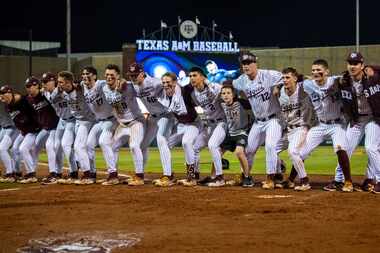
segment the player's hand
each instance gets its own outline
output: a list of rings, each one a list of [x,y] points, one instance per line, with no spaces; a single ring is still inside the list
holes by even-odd
[[[273,95],[279,97],[280,95],[280,88],[278,86],[274,86],[273,91],[272,90]]]

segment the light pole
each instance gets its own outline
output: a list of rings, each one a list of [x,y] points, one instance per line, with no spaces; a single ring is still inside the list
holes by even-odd
[[[356,0],[356,51],[359,52],[360,43],[360,39],[359,32],[360,31],[359,26],[359,0]]]
[[[66,3],[67,3],[66,16],[66,49],[67,67],[68,71],[71,71],[71,0],[67,0]]]

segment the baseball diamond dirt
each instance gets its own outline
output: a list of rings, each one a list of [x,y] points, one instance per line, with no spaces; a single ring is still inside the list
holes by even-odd
[[[120,185],[108,187],[99,185],[84,186],[64,185],[45,185],[35,184],[24,186],[17,183],[7,188],[4,184],[0,190],[0,252],[40,252],[54,252],[52,251],[21,251],[31,240],[44,239],[51,241],[55,238],[73,238],[82,243],[92,236],[103,234],[119,234],[131,235],[130,244],[125,244],[123,248],[114,248],[111,252],[286,252],[378,252],[380,244],[380,224],[379,199],[377,195],[363,192],[349,193],[321,191],[321,185],[331,179],[326,176],[311,176],[314,190],[300,193],[292,190],[282,190],[266,191],[258,187],[247,189],[236,187],[211,188],[199,186],[188,188],[177,186],[166,188],[158,188],[149,183],[143,186],[131,187]],[[354,177],[354,182],[360,182],[363,177]],[[256,176],[257,183],[265,176]],[[149,179],[160,176],[148,174]],[[67,251],[60,252],[90,252],[88,251]],[[76,244],[71,249],[82,248]],[[108,252],[99,250],[94,252]],[[106,243],[110,244],[109,237]]]

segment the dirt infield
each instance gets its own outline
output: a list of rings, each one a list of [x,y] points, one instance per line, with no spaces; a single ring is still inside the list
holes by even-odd
[[[259,188],[245,189],[238,187],[227,187],[216,189],[198,186],[193,188],[186,188],[179,186],[168,188],[158,188],[149,184],[138,188],[125,185],[109,186],[94,185],[88,186],[70,186],[54,185],[44,186],[35,184],[30,186],[15,189],[8,191],[0,190],[0,252],[14,252],[19,248],[25,246],[30,239],[63,237],[73,235],[79,237],[83,234],[102,233],[119,233],[132,234],[138,237],[132,247],[115,249],[111,252],[296,252],[379,252],[380,244],[380,196],[368,193],[330,193],[317,189],[304,193],[298,193],[291,190],[282,190],[266,191]],[[330,178],[312,176],[315,189],[322,182],[327,182]],[[263,178],[257,176],[256,181]]]

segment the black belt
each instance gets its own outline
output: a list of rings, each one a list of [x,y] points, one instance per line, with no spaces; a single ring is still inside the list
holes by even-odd
[[[63,118],[61,119],[67,121],[70,120],[74,120],[75,118],[76,117],[72,116],[68,118]]]
[[[151,117],[156,118],[158,118],[166,114],[164,113],[160,113],[162,114],[151,114]]]
[[[273,118],[276,117],[276,114],[273,114],[269,116],[264,118],[256,118],[257,121],[259,121],[263,122]]]
[[[338,118],[336,119],[324,121],[325,120],[318,120],[322,123],[327,124],[337,124],[342,122],[340,118]]]
[[[300,124],[295,124],[293,125],[288,125],[287,128],[289,129],[293,129],[303,126]]]
[[[358,114],[358,116],[364,116],[362,117],[366,116],[369,116],[369,114]]]
[[[10,125],[11,126],[7,126],[1,127],[4,129],[9,129],[16,128],[14,126]]]
[[[213,124],[216,123],[224,121],[224,119],[222,118],[218,118],[220,119],[207,119],[208,122]]]
[[[97,120],[100,121],[106,121],[110,120],[114,118],[114,116],[110,116],[107,118]]]

